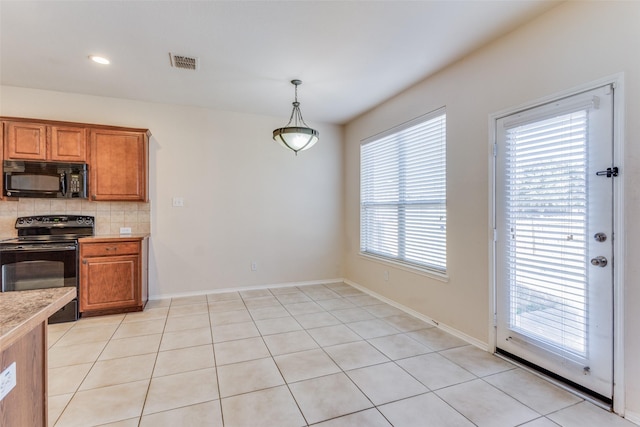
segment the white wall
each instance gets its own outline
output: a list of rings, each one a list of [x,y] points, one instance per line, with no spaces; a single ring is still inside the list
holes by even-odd
[[[342,218],[342,151],[340,127],[314,124],[320,132],[320,142],[310,150],[296,156],[270,139],[272,130],[283,125],[289,117],[270,117],[186,107],[3,86],[0,93],[0,115],[147,128],[151,130],[150,151],[151,245],[150,256],[150,293],[152,298],[230,288],[341,278]],[[171,206],[173,196],[183,197],[185,206],[180,209]],[[257,271],[251,271],[251,261],[257,262]]]
[[[339,127],[318,125],[322,138],[316,147],[295,157],[271,141],[271,129],[281,126],[285,117],[277,118],[0,86],[0,115],[87,122],[149,128],[154,135],[151,141],[151,295],[158,296],[244,286],[345,277],[376,292],[461,331],[482,342],[488,342],[489,304],[488,263],[488,120],[489,114],[620,72],[625,72],[626,121],[625,168],[622,173],[626,190],[625,353],[624,379],[628,413],[640,414],[640,315],[640,232],[640,104],[640,2],[567,2],[371,111],[347,126],[343,152]],[[442,106],[448,107],[448,222],[449,282],[443,282],[359,257],[359,140]],[[185,197],[185,208],[171,208],[172,196]],[[250,260],[258,262],[258,272],[250,272]],[[192,231],[193,223],[205,222],[200,231]],[[383,271],[390,271],[389,282],[384,281]]]
[[[640,336],[637,332],[640,320],[640,234],[640,69],[640,2],[566,2],[546,14],[447,68],[350,123],[345,129],[345,247],[346,277],[378,293],[486,343],[489,338],[489,166],[488,123],[490,114],[578,86],[620,72],[624,73],[626,106],[624,179],[626,232],[625,337],[626,366],[616,366],[624,371],[627,411],[637,418],[640,413]],[[442,106],[447,108],[448,148],[447,161],[448,199],[448,270],[450,279],[447,283],[372,261],[359,256],[359,146],[360,140]],[[390,271],[388,283],[384,279],[384,270]]]

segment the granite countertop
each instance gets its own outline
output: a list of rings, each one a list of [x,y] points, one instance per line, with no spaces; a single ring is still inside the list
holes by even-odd
[[[30,290],[0,293],[0,352],[3,351],[40,323],[47,320],[50,316],[76,297],[76,287],[61,287],[36,290]]]

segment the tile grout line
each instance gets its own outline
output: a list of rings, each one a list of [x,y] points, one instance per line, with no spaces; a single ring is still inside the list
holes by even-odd
[[[224,427],[224,419],[225,415],[222,406],[222,395],[220,387],[220,376],[218,370],[218,366],[215,348],[216,345],[214,337],[214,327],[212,321],[210,301],[207,295],[207,312],[209,320],[210,333],[211,339],[213,356],[214,360],[214,367],[216,375],[216,383],[218,394],[218,406],[220,410],[220,414],[222,425]]]
[[[274,364],[280,375],[291,397],[295,403],[298,410],[304,421],[307,427],[309,426],[309,422],[306,417],[301,408],[299,403],[295,397],[287,381],[284,376],[280,367],[276,362],[272,352],[266,342],[262,333],[255,322],[256,321],[248,308],[246,308],[260,336],[265,347],[269,353],[271,360]],[[289,312],[284,305],[280,303],[280,300],[276,298],[281,306],[282,305],[285,310]],[[289,313],[292,318],[299,324],[295,318]],[[244,303],[244,297],[243,300]]]
[[[105,345],[96,358],[91,364],[91,366],[80,382],[78,384],[71,397],[60,414],[56,420],[53,425],[55,427],[69,406],[71,402],[79,391],[79,389],[87,378],[92,369],[93,369],[99,358],[108,344],[109,343],[120,326],[124,317],[121,321],[117,323],[118,326],[116,327],[110,337],[106,341]],[[73,329],[84,329],[77,327],[78,323],[76,323],[70,327],[56,343],[56,344],[69,332]],[[50,397],[47,395],[47,399]],[[46,373],[49,375],[49,372]]]
[[[165,331],[168,320],[171,307],[173,302],[173,298],[168,307],[167,314],[164,320],[164,323],[157,351],[156,352],[153,367],[151,371],[151,374],[141,409],[140,410],[140,414],[138,418],[138,427],[141,425],[145,407],[146,405],[150,390],[153,379],[153,373],[154,373],[161,347],[164,336]]]
[[[348,374],[327,351],[326,349],[335,345],[322,346],[315,337],[309,333],[309,329],[317,329],[322,327],[307,328],[302,325],[295,315],[290,312],[286,305],[297,304],[297,302],[292,302],[285,304],[277,297],[281,294],[273,294],[270,289],[265,289],[269,292],[269,296],[275,298],[277,305],[267,305],[263,307],[257,306],[252,309],[281,307],[288,313],[288,317],[294,320],[297,325],[301,327],[300,331],[308,335],[323,353],[326,356],[336,365],[339,371],[332,374],[328,374],[297,381],[290,383],[285,379],[282,371],[276,362],[274,354],[267,344],[265,337],[274,336],[297,331],[285,331],[266,335],[261,331],[256,322],[259,320],[271,320],[285,317],[280,317],[261,319],[256,319],[246,302],[256,298],[261,298],[261,296],[249,297],[243,297],[240,293],[239,300],[243,302],[244,309],[239,309],[247,312],[252,324],[256,329],[261,340],[269,355],[269,359],[275,364],[282,379],[295,403],[307,426],[316,424],[369,410],[374,408],[387,422],[391,423],[389,419],[381,412],[380,407],[385,405],[394,403],[432,393],[436,397],[459,415],[470,421],[466,416],[458,411],[447,401],[442,398],[437,392],[455,386],[480,379],[484,384],[512,399],[540,416],[525,422],[526,423],[542,418],[551,421],[547,416],[585,402],[583,400],[556,410],[545,415],[540,413],[531,407],[505,391],[490,383],[486,379],[490,377],[517,369],[518,367],[514,365],[512,368],[480,376],[461,365],[443,353],[452,349],[464,347],[465,346],[457,346],[435,350],[419,341],[415,338],[406,334],[417,331],[413,330],[406,331],[397,327],[385,319],[394,315],[389,315],[381,317],[370,312],[362,306],[355,305],[353,308],[363,309],[374,316],[373,320],[380,320],[384,323],[398,330],[394,333],[369,338],[365,338],[349,326],[350,323],[355,323],[360,322],[357,320],[348,322],[336,317],[332,312],[349,309],[348,308],[329,310],[321,305],[310,295],[305,293],[303,289],[295,287],[314,303],[320,306],[322,311],[317,313],[325,313],[334,317],[339,323],[331,326],[345,326],[361,339],[353,342],[365,342],[388,359],[388,361],[373,364],[351,369],[349,371],[385,364],[391,362],[416,381],[424,386],[426,390],[425,392],[376,405]],[[320,421],[310,424],[291,390],[290,385],[297,383],[338,374],[339,373],[346,375],[356,388],[373,406],[352,412],[339,415],[335,417]],[[403,367],[399,365],[399,361],[427,354],[436,354],[473,376],[472,379],[467,380],[435,389],[431,389]],[[392,358],[388,356],[369,341],[376,339],[396,335],[404,335],[431,351],[413,356],[408,356],[400,358]],[[214,341],[214,333],[213,316],[215,313],[210,305],[211,301],[207,298],[207,315],[212,348],[214,365],[216,376],[220,413],[224,424],[224,413],[222,410],[222,398],[218,368],[218,362],[215,351],[216,345]],[[114,340],[114,336],[125,322],[126,314],[119,322],[114,322],[117,326],[96,358],[91,364],[91,367],[83,378],[60,414],[56,420],[57,423],[65,412],[73,399],[79,391],[79,389],[89,374],[94,368],[110,343]],[[155,370],[161,347],[169,320],[170,309],[174,303],[172,299],[164,319],[164,323],[158,348],[155,354],[155,358],[140,415],[138,418],[138,425],[142,425],[142,419],[149,395],[151,383],[154,379],[153,374]],[[82,329],[73,325],[62,334],[49,348],[52,348],[72,330]],[[329,288],[324,284],[320,285],[337,295],[336,299],[341,299],[351,302],[348,295],[341,295]],[[269,389],[282,386],[278,385],[257,390],[253,390],[235,395],[236,396]],[[173,408],[164,410],[158,412],[167,412],[179,408]],[[180,408],[192,406],[198,404],[196,403],[181,406]],[[284,354],[292,354],[310,350],[301,350],[291,353]],[[236,341],[236,339],[231,339],[223,342],[227,342]],[[315,313],[302,313],[298,315],[314,314]],[[242,361],[228,364],[242,363],[247,361]],[[188,314],[184,314],[176,317],[188,316]],[[197,346],[198,345],[190,345],[185,348]],[[236,310],[225,310],[221,312],[234,311]],[[240,323],[244,322],[232,322],[231,324]],[[249,359],[252,360],[258,360],[263,358]],[[382,300],[379,304],[385,304]],[[184,304],[178,304],[177,307]],[[175,331],[182,332],[185,330]]]
[[[257,329],[259,333],[262,338],[262,340],[265,345],[271,356],[271,358],[274,362],[275,363],[274,357],[273,355],[266,344],[264,340],[264,335]],[[208,310],[208,314],[210,331],[213,334],[213,325],[211,323],[211,312],[212,311]],[[124,323],[124,318],[119,323],[118,321],[118,326],[107,343],[108,346],[108,343],[113,339],[113,335],[117,332],[118,328]],[[165,317],[165,322],[162,333],[162,337],[164,337],[164,333],[166,332],[165,328],[169,318],[169,317],[168,313]],[[253,321],[254,326],[257,328],[257,326],[255,322],[255,320],[251,314],[250,309],[246,306],[245,302],[245,307],[250,315]],[[324,351],[324,347],[322,346],[311,336],[311,337],[319,346],[319,348],[323,349],[323,350],[326,355],[326,351]],[[277,298],[277,296],[272,294],[271,296],[275,297],[278,300],[279,306],[283,306],[282,302]],[[328,310],[323,307],[322,306],[323,312],[323,313],[327,313],[331,314]],[[217,373],[217,364],[215,360],[215,351],[213,355],[214,357],[214,363],[216,367],[216,375]],[[218,391],[220,400],[222,399],[221,392],[220,394],[219,383],[218,386]],[[289,315],[299,324],[299,322],[295,318],[289,311]],[[156,362],[160,351],[160,347],[156,352]],[[152,370],[152,376],[150,380],[150,383],[153,378],[153,372],[155,369],[155,361],[154,363],[154,367]],[[146,398],[148,397],[148,393],[150,386],[150,384],[147,389],[147,394],[145,397],[145,405],[146,403]],[[280,373],[283,378],[284,383],[288,386],[289,383],[285,381],[283,376],[281,372]],[[173,305],[173,302],[171,302],[168,310],[168,312]],[[307,328],[306,330],[301,324],[300,327],[301,325],[303,331],[307,332]],[[339,319],[337,320],[339,320],[341,324],[345,324],[345,322]],[[106,348],[106,344],[103,349],[100,354],[104,353],[104,348]],[[98,362],[99,356],[98,357],[94,363],[94,364]],[[214,345],[213,340],[213,335],[212,336],[212,345]],[[343,373],[345,371],[341,368],[340,368]],[[343,296],[339,296],[339,298],[344,298]],[[311,300],[311,301],[316,302],[315,300]],[[327,357],[331,358],[328,354]],[[286,307],[282,307],[285,309],[286,311]],[[142,416],[142,414],[141,413],[140,420]],[[271,334],[274,335],[278,335],[276,334]],[[159,347],[161,346],[159,343]],[[144,409],[144,405],[143,403],[143,407]],[[244,298],[243,301],[244,303]],[[191,405],[186,405],[189,406]]]

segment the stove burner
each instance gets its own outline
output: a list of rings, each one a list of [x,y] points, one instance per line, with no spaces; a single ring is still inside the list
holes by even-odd
[[[23,241],[62,241],[75,240],[81,237],[92,236],[94,233],[94,217],[83,215],[46,215],[44,216],[38,216],[20,217],[16,219],[15,227],[18,231],[18,240]]]
[[[43,227],[79,228],[80,227],[93,226],[94,222],[94,217],[90,216],[66,215],[48,215],[44,216],[35,216],[21,217],[17,218],[15,226],[16,229]]]

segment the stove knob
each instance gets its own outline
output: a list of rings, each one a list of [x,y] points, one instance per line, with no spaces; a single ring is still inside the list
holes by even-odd
[[[78,223],[81,224],[84,222],[84,218],[82,217],[78,217],[77,220]]]
[[[27,218],[26,221],[27,224],[32,224],[33,220],[33,218]]]
[[[21,219],[18,219],[18,224],[21,225],[25,223],[23,222],[25,222],[23,218],[19,218]]]

